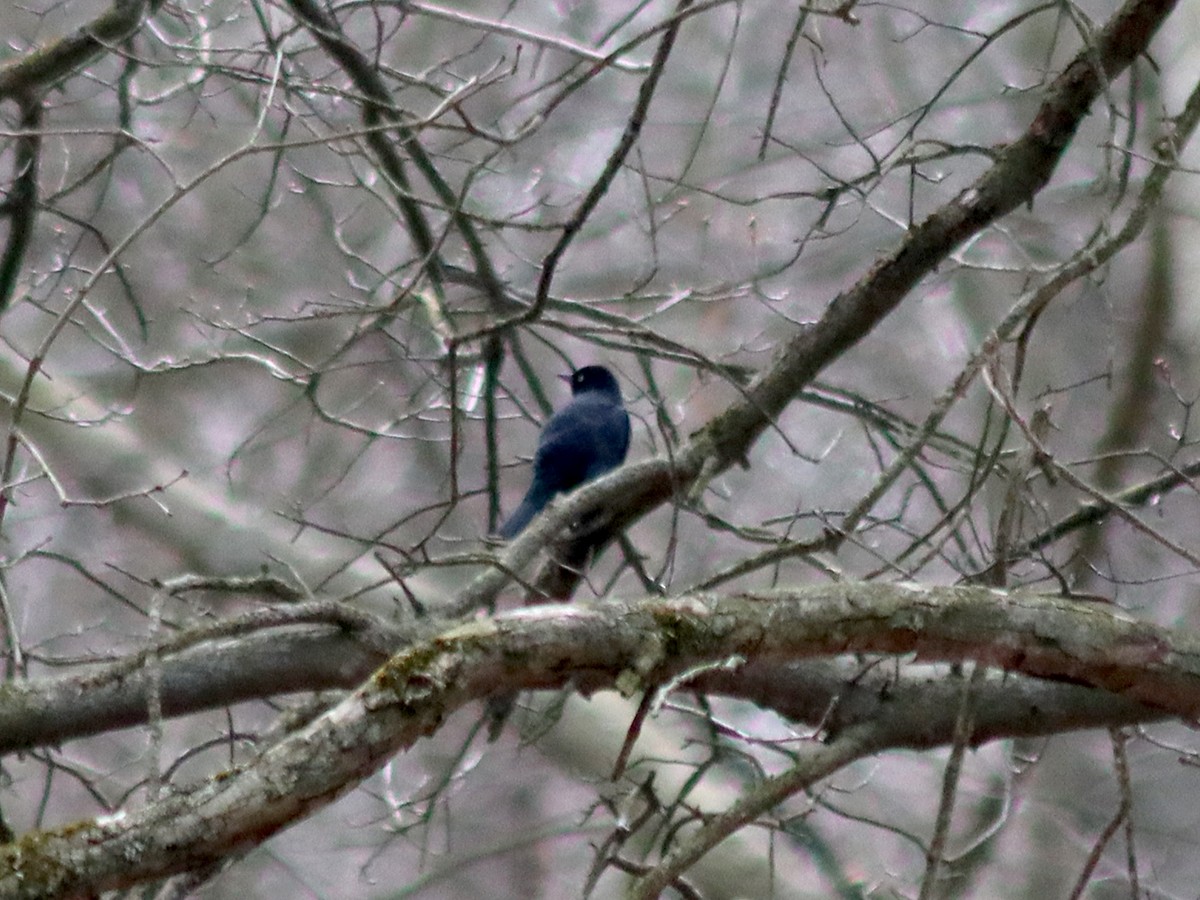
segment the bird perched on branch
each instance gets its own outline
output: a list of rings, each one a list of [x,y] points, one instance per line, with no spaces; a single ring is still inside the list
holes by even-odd
[[[508,540],[520,533],[554,496],[571,490],[619,466],[625,460],[630,438],[630,425],[616,377],[604,366],[592,365],[578,369],[568,376],[560,376],[570,383],[573,396],[571,401],[552,416],[542,429],[534,459],[532,482],[521,504],[500,527],[500,536]]]

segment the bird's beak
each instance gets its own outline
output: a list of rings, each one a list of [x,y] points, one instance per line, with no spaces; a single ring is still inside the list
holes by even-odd
[[[573,378],[573,374],[558,374],[557,377],[565,382],[570,383]]]

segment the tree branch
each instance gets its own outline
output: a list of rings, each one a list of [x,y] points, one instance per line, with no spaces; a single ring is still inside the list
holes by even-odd
[[[139,29],[147,16],[156,11],[163,0],[115,0],[110,8],[71,35],[57,40],[22,55],[16,60],[0,67],[0,99],[21,96],[45,90],[129,37]]]
[[[614,514],[607,526],[555,550],[555,558],[567,560],[567,566],[549,562],[534,580],[540,594],[559,599],[569,598],[578,581],[578,562],[625,527],[682,491],[695,496],[707,481],[746,458],[750,448],[775,419],[828,365],[845,354],[888,316],[923,278],[935,271],[955,248],[1019,206],[1027,204],[1045,187],[1078,128],[1108,84],[1148,48],[1151,38],[1174,8],[1175,0],[1129,0],[1076,56],[1048,88],[1040,108],[1026,131],[996,155],[996,161],[975,183],[908,231],[901,243],[849,289],[832,300],[821,319],[786,340],[773,361],[748,387],[743,399],[732,403],[672,456],[641,464],[639,477],[624,479],[617,473],[608,476],[611,493],[597,492],[594,503],[612,506]],[[463,598],[486,606],[494,595],[479,582]],[[507,580],[494,579],[497,591]],[[532,534],[521,537],[534,543]]]
[[[529,608],[452,628],[399,652],[342,703],[273,746],[246,767],[139,810],[54,831],[34,832],[0,849],[0,896],[35,897],[110,890],[205,865],[254,843],[343,795],[399,751],[439,729],[445,718],[465,704],[511,688],[558,687],[571,683],[585,692],[620,684],[660,685],[697,666],[742,657],[762,664],[844,653],[917,653],[923,660],[970,660],[1007,670],[1098,687],[1135,702],[1190,719],[1200,713],[1200,638],[1133,621],[1103,606],[1026,593],[1005,593],[982,588],[923,588],[908,585],[842,584],[720,598],[702,594],[675,599]],[[863,747],[880,748],[858,732],[870,724],[854,725]]]

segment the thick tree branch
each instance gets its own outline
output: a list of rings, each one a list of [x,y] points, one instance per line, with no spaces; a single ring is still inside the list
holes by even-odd
[[[350,619],[328,616],[330,605],[317,603],[253,613],[187,632],[153,650],[164,716],[178,717],[253,699],[266,699],[299,692],[355,688],[392,654],[431,634],[432,622],[400,629],[360,612]],[[792,663],[752,660],[735,670],[712,669],[687,680],[687,689],[752,701],[794,720],[837,732],[863,721],[895,720],[890,733],[905,736],[895,745],[921,750],[946,744],[953,729],[956,682],[926,667],[867,667],[848,659],[811,659]],[[68,676],[11,682],[0,700],[0,754],[25,751],[149,722],[151,680],[144,664],[149,652]],[[1001,737],[1047,735],[1070,730],[1147,722],[1164,716],[1160,710],[1084,687],[1005,674],[982,686],[975,736],[977,744]]]
[[[242,702],[299,692],[354,687],[389,657],[359,630],[308,624],[304,626],[267,626],[247,634],[209,639],[163,657],[157,663],[163,716],[176,717]],[[101,667],[81,675],[9,682],[0,701],[0,753],[13,753],[149,722],[151,676],[146,667],[123,662]]]
[[[660,685],[697,666],[741,657],[761,664],[850,652],[914,653],[931,660],[971,660],[1012,671],[1095,686],[1129,700],[1190,719],[1200,713],[1200,638],[1130,620],[1105,606],[1031,594],[975,588],[922,588],[908,585],[840,584],[799,590],[750,593],[724,598],[701,594],[677,599],[534,607],[455,627],[398,653],[341,704],[267,750],[249,766],[138,811],[59,830],[32,833],[0,850],[0,896],[34,897],[109,890],[205,865],[256,842],[336,799],[417,739],[436,732],[447,716],[469,702],[514,687],[554,687],[572,683],[585,692],[621,684]]]
[[[45,90],[126,39],[138,30],[146,18],[160,7],[163,0],[115,0],[110,8],[71,35],[57,40],[22,55],[16,60],[0,67],[0,99],[22,96]]]

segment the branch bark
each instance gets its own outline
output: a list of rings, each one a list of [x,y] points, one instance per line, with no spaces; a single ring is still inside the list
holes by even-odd
[[[604,601],[596,604],[529,608],[454,627],[399,652],[340,704],[263,752],[252,764],[139,810],[54,830],[30,833],[0,849],[0,897],[53,897],[110,890],[206,865],[259,842],[296,819],[336,800],[401,750],[437,730],[449,715],[468,703],[503,690],[573,685],[585,693],[618,684],[653,689],[695,668],[740,657],[762,665],[844,653],[916,653],[922,660],[970,660],[1009,671],[1101,688],[1128,702],[1192,720],[1200,711],[1200,638],[1134,621],[1105,606],[1018,592],[1009,594],[984,588],[922,588],[914,585],[846,584],[722,597],[700,594],[670,600]],[[855,744],[874,752],[881,748],[860,731],[870,723],[857,723]]]
[[[162,5],[163,0],[114,0],[110,8],[71,35],[49,43],[21,56],[16,60],[0,67],[0,99],[22,97],[44,91],[129,37],[139,29],[147,17]]]

